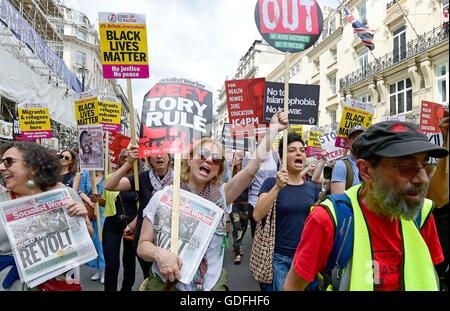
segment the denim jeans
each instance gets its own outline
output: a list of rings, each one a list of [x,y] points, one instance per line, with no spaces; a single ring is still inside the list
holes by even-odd
[[[284,283],[291,266],[293,259],[292,257],[279,254],[274,251],[273,258],[273,278],[272,283],[266,284],[260,283],[260,287],[262,291],[282,291]]]

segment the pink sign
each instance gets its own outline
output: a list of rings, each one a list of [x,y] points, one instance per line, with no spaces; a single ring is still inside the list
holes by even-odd
[[[149,65],[103,65],[103,78],[120,79],[132,79],[145,78],[149,78]]]

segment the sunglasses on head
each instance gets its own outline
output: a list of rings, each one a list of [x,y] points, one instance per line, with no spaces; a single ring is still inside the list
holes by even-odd
[[[214,165],[219,165],[223,163],[224,161],[224,159],[221,154],[216,153],[212,153],[212,152],[205,148],[198,148],[196,151],[196,153],[201,159],[205,161],[209,158],[211,157],[211,160]]]
[[[59,158],[62,160],[63,159],[67,161],[71,160],[71,158],[69,156],[59,155]]]
[[[3,164],[4,164],[5,168],[9,168],[10,167],[15,163],[21,159],[16,159],[11,157],[8,157],[0,159],[0,165]]]

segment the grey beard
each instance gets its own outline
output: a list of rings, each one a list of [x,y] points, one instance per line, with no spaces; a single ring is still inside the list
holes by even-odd
[[[377,179],[373,182],[372,198],[377,204],[379,208],[378,212],[383,216],[398,217],[408,220],[414,219],[422,206],[424,202],[424,199],[428,186],[427,184],[417,186],[413,186],[405,188],[400,191],[396,191],[381,181]],[[419,191],[423,198],[419,201],[403,199],[405,194],[412,191],[416,192]]]

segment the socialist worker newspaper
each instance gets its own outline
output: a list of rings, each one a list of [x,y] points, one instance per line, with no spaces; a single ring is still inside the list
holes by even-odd
[[[20,278],[30,289],[56,276],[97,257],[97,253],[90,237],[83,217],[69,217],[67,210],[67,205],[73,202],[68,191],[64,189],[58,189],[27,197],[0,203],[0,219],[7,233],[19,273]]]
[[[183,262],[180,282],[185,284],[189,284],[195,275],[202,259],[217,227],[223,215],[223,210],[211,202],[197,195],[191,193],[184,190],[180,190],[180,209],[179,232],[179,255]],[[172,199],[173,187],[165,187],[156,208],[154,223],[153,223],[156,234],[156,245],[163,248],[170,250],[172,208]]]

